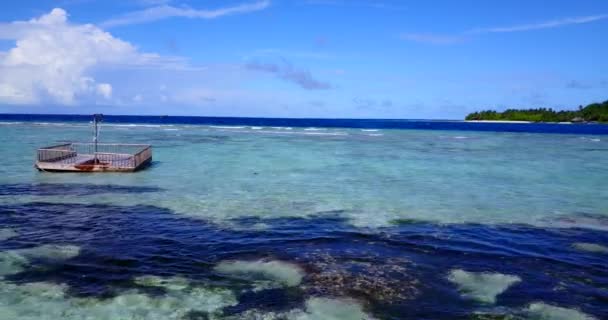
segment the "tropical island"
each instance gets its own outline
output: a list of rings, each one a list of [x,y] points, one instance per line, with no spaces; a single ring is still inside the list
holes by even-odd
[[[508,109],[502,112],[489,110],[471,113],[466,116],[465,120],[470,121],[515,121],[538,122],[597,122],[608,123],[608,100],[601,103],[594,103],[585,107],[579,106],[578,110],[565,110],[557,111],[550,108],[524,109]]]

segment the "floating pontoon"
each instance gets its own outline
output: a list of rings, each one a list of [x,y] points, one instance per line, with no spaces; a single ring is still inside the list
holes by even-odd
[[[151,145],[138,144],[120,144],[98,143],[98,137],[99,129],[98,124],[101,120],[101,115],[94,115],[94,143],[68,143],[51,146],[38,149],[37,154],[37,160],[35,166],[39,171],[62,172],[133,172],[144,168],[150,164],[152,159],[152,149]]]

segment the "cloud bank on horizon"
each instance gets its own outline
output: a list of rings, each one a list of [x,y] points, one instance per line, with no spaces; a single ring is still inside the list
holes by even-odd
[[[513,17],[492,23],[486,22],[493,8],[481,8],[479,14],[471,14],[467,23],[449,20],[438,24],[434,5],[409,5],[396,1],[376,2],[310,1],[283,2],[266,0],[210,3],[208,8],[196,8],[175,0],[139,0],[137,4],[123,5],[114,4],[91,11],[92,2],[68,4],[63,8],[50,8],[33,17],[28,12],[42,10],[18,4],[0,16],[0,112],[80,113],[91,112],[142,114],[183,114],[239,116],[414,118],[462,118],[466,113],[483,108],[530,107],[569,108],[605,98],[608,64],[601,54],[607,47],[600,35],[608,30],[608,4],[592,0],[576,10],[566,7],[549,10],[554,18],[540,19]],[[528,8],[531,17],[547,12],[540,6]],[[476,29],[473,24],[495,26]],[[465,31],[443,32],[448,29]]]

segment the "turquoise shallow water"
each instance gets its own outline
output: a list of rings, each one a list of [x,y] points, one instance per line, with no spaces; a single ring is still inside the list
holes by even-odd
[[[418,130],[135,124],[103,124],[101,138],[105,142],[150,143],[154,148],[154,162],[147,170],[131,174],[57,174],[38,172],[33,168],[35,149],[61,141],[90,141],[91,129],[88,123],[5,123],[0,123],[0,280],[0,314],[17,319],[37,319],[46,307],[51,318],[136,319],[364,319],[481,319],[488,314],[519,319],[601,319],[608,315],[608,256],[608,137],[597,135]]]
[[[281,217],[301,217],[330,211],[337,212],[356,226],[367,227],[385,226],[398,219],[410,219],[449,223],[467,222],[548,224],[559,223],[555,218],[580,213],[604,215],[608,206],[608,170],[608,138],[601,136],[443,131],[393,130],[366,131],[355,129],[282,128],[138,125],[107,124],[103,127],[102,140],[109,142],[151,143],[154,147],[154,164],[149,170],[132,175],[110,174],[103,175],[43,174],[31,169],[35,148],[63,140],[87,141],[91,134],[88,124],[16,125],[0,125],[0,142],[4,156],[0,183],[82,183],[131,185],[159,187],[165,191],[136,198],[126,195],[69,197],[69,201],[121,204],[156,204],[178,212],[219,222],[242,216]],[[31,201],[30,197],[2,197],[0,201]],[[64,201],[59,195],[51,198],[36,197],[37,200]]]

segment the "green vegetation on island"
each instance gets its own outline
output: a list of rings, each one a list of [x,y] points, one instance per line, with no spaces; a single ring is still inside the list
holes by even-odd
[[[508,109],[502,112],[490,110],[477,112],[472,113],[466,116],[465,120],[480,120],[503,121],[519,121],[542,122],[599,122],[608,123],[608,100],[601,103],[594,103],[585,107],[579,106],[578,110],[572,111],[567,110],[557,111],[550,108],[524,109]]]

